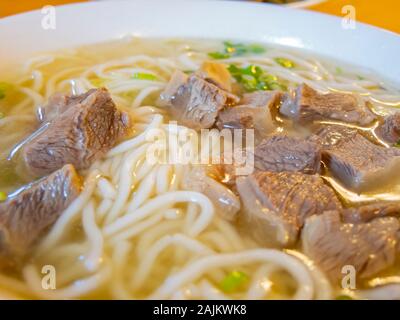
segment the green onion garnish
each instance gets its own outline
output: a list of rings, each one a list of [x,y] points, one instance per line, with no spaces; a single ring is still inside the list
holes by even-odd
[[[137,72],[139,73],[134,73],[132,77],[134,79],[140,80],[155,81],[157,80],[157,77],[155,75],[148,73],[143,73]]]
[[[212,52],[208,53],[208,55],[210,58],[217,59],[227,59],[231,57],[231,55],[227,53],[215,52]]]
[[[286,90],[285,86],[279,82],[277,77],[273,75],[265,73],[263,69],[258,66],[252,65],[242,68],[240,68],[232,64],[228,66],[228,70],[238,83],[240,83],[246,91],[250,92],[258,90]]]
[[[337,75],[342,75],[343,73],[343,69],[340,67],[336,67],[335,71]]]
[[[258,44],[250,44],[248,47],[248,51],[252,52],[250,53],[259,54],[263,53],[267,50],[264,47]]]
[[[295,67],[295,63],[291,60],[285,58],[279,57],[274,59],[278,64],[285,68],[291,69]]]
[[[208,53],[208,56],[214,59],[227,59],[234,56],[242,56],[248,54],[259,54],[264,53],[266,49],[262,46],[258,44],[252,44],[246,45],[242,43],[235,43],[228,41],[226,41],[222,44],[224,44],[224,48],[222,52],[212,52]]]
[[[228,293],[235,291],[239,289],[245,284],[248,282],[249,278],[244,272],[238,271],[232,271],[221,281],[220,286],[221,290]]]

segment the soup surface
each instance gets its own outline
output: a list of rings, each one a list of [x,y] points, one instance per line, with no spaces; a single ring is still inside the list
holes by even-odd
[[[4,267],[0,273],[0,297],[22,298],[167,299],[211,299],[215,298],[268,299],[399,298],[397,286],[400,281],[396,233],[400,186],[398,182],[397,141],[385,140],[385,120],[400,107],[400,90],[371,72],[288,49],[226,41],[127,38],[112,42],[43,54],[25,62],[0,80],[0,197],[4,205],[38,178],[27,167],[21,149],[32,140],[32,133],[37,132],[42,111],[54,93],[80,95],[93,88],[106,88],[118,109],[129,117],[131,126],[109,151],[94,161],[88,168],[77,169],[83,184],[78,196],[17,263]],[[193,98],[194,87],[182,87],[168,98],[169,82],[177,70],[220,94],[226,99],[225,111],[243,104],[244,95],[258,92],[279,93],[279,100],[268,110],[269,124],[258,127],[257,119],[263,119],[265,110],[253,112],[251,131],[240,139],[256,149],[254,181],[263,193],[250,207],[245,200],[246,175],[231,183],[234,176],[223,164],[172,161],[165,155],[187,152],[198,160],[204,153],[213,152],[221,159],[219,143],[201,144],[200,135],[208,141],[221,142],[220,138],[211,139],[223,129],[246,129],[241,120],[224,121],[220,112],[214,125],[203,125],[211,112],[193,120],[189,111],[183,116],[179,107],[171,108],[183,90]],[[296,192],[303,193],[301,208],[322,205],[322,196],[315,201],[301,189],[318,194],[324,190],[325,207],[315,209],[315,216],[325,217],[326,212],[348,212],[349,221],[340,221],[337,230],[327,229],[319,248],[324,248],[324,238],[335,243],[336,235],[350,255],[354,255],[354,239],[369,259],[360,267],[341,261],[337,264],[344,268],[343,277],[355,270],[354,282],[335,276],[326,264],[331,257],[321,257],[313,241],[320,220],[309,217],[298,225],[294,235],[285,235],[283,240],[275,239],[261,221],[261,232],[250,216],[265,205],[266,190],[270,185],[272,194],[277,194],[292,184],[300,184]],[[295,145],[309,144],[300,153],[313,159],[312,172],[292,173],[258,166],[257,146],[274,136],[289,138],[289,153],[273,164],[296,157],[290,149]],[[320,111],[312,114],[313,121],[302,121],[292,106],[301,93],[299,85],[318,103],[328,97],[330,109],[345,95],[346,103],[355,103],[365,109],[326,116]],[[333,128],[333,139],[351,134],[355,159],[343,150],[330,149],[314,150],[327,128]],[[374,259],[371,242],[384,240],[390,227],[394,229],[392,244],[380,243],[392,256]],[[388,161],[387,166],[369,169],[363,161],[377,152],[380,158],[371,157],[370,162]],[[358,209],[366,205],[377,205],[366,222]],[[373,226],[383,236],[377,240],[368,233]],[[296,209],[289,207],[299,199],[291,195],[287,214],[291,215]],[[377,220],[388,225],[386,229],[373,225]],[[218,75],[213,80],[198,71]],[[275,213],[286,211],[282,202]],[[345,231],[355,237],[343,240]],[[381,268],[381,259],[391,260]],[[219,130],[201,132],[205,127]],[[161,137],[167,137],[160,150]],[[184,143],[178,139],[190,136]],[[283,188],[282,179],[288,179]]]

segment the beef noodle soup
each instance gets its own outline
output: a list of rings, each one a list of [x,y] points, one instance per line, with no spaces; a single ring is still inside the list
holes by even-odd
[[[399,247],[400,171],[400,114],[400,91],[371,72],[287,49],[227,41],[181,40],[149,40],[131,38],[40,55],[22,64],[0,80],[0,298],[183,299],[271,299],[400,298]],[[206,161],[172,161],[169,155],[175,153]],[[221,144],[222,134],[234,136],[235,145]]]

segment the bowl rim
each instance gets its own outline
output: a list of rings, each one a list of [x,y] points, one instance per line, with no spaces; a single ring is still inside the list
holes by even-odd
[[[306,8],[310,6],[319,4],[325,2],[329,1],[327,0],[305,0],[301,1],[292,3],[286,4],[286,6],[294,8]]]
[[[57,30],[44,30],[38,22],[44,16],[40,9],[18,14],[0,19],[0,42],[9,44],[0,53],[0,61],[20,61],[35,53],[74,47],[84,44],[89,44],[111,40],[128,34],[156,38],[192,38],[229,39],[265,43],[269,45],[282,45],[302,50],[349,64],[369,69],[393,83],[400,84],[400,65],[391,63],[398,57],[397,51],[400,46],[400,36],[390,31],[358,22],[355,30],[346,30],[341,28],[341,18],[317,12],[263,3],[253,3],[238,1],[203,1],[171,0],[167,2],[160,0],[132,1],[119,0],[115,1],[96,1],[56,6],[57,20]],[[202,14],[206,16],[206,20],[200,18]],[[190,28],[182,27],[190,24]],[[106,24],[101,22],[108,19]]]

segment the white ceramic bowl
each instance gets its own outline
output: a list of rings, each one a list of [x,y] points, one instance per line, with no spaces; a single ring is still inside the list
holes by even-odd
[[[302,0],[304,1],[300,1],[287,4],[286,6],[296,8],[305,8],[314,5],[322,3],[328,1],[326,0]]]
[[[243,40],[290,46],[306,50],[344,62],[371,69],[395,83],[400,83],[400,65],[397,61],[400,54],[400,36],[358,22],[355,29],[344,29],[340,18],[311,12],[272,5],[242,2],[214,1],[157,1],[147,0],[145,1],[117,1],[93,2],[56,7],[56,30],[44,30],[41,23],[44,15],[40,10],[0,19],[0,68],[16,60],[20,61],[38,52],[104,41],[130,34],[146,37],[184,37]]]

